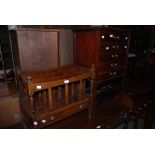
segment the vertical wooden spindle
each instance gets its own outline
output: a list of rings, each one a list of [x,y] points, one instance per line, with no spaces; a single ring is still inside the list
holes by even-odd
[[[68,92],[69,94],[68,87],[68,83],[66,83],[65,86],[65,94],[66,100],[66,104],[68,104]]]
[[[81,100],[83,96],[83,84],[82,80],[80,80],[79,89],[79,100]]]
[[[47,93],[45,89],[43,92],[43,101],[45,105],[47,102]]]
[[[86,80],[83,80],[83,97],[87,96],[86,95]]]
[[[72,96],[76,95],[75,94],[75,85],[76,84],[72,83],[71,88],[72,88],[71,93]]]
[[[48,88],[48,93],[49,105],[50,110],[51,109],[53,105],[53,99],[52,88]]]

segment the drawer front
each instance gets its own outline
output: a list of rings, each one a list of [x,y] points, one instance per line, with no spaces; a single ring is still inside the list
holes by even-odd
[[[125,52],[118,52],[120,53],[112,52],[101,52],[103,53],[100,52],[98,58],[100,63],[101,62],[106,63],[104,62],[109,63],[115,63],[124,61],[125,62],[127,57],[127,53]]]
[[[108,53],[114,51],[115,51],[116,53],[123,52],[121,51],[126,52],[128,48],[128,44],[126,43],[127,44],[114,43],[108,42],[110,43],[101,43],[100,46],[100,52],[104,52]]]
[[[127,33],[123,32],[109,31],[110,32],[106,31],[100,31],[100,35],[98,36],[100,36],[100,40],[106,42],[112,42],[110,41],[115,42],[128,42],[129,36]]]
[[[124,61],[113,61],[112,63],[112,61],[109,63],[99,63],[97,66],[97,71],[99,72],[108,71],[112,71],[110,70],[114,71],[112,70],[118,70],[124,67],[126,67],[126,62]]]
[[[79,103],[75,103],[71,105],[67,106],[66,106],[63,108],[59,109],[55,111],[44,114],[43,114],[39,116],[33,120],[33,128],[41,128],[56,122],[61,120],[72,115],[77,113],[81,111],[89,108],[90,98],[89,101],[87,101]]]
[[[125,75],[125,68],[121,68],[123,69],[112,70],[104,71],[104,70],[102,71],[98,71],[97,74],[97,81],[98,83],[101,82],[108,80],[117,78],[121,76]]]

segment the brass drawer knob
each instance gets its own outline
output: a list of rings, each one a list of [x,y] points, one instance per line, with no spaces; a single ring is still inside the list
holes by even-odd
[[[109,50],[109,47],[106,47],[106,50]]]
[[[54,116],[51,116],[51,120],[54,120],[55,119]]]
[[[36,122],[33,122],[33,125],[36,126],[38,125],[38,122],[34,121]]]
[[[112,38],[115,36],[112,34],[110,34],[109,37]]]
[[[102,126],[101,125],[97,125],[96,128],[97,129],[101,129]]]
[[[45,124],[46,122],[46,120],[42,120],[41,122]]]
[[[109,66],[113,67],[115,65],[112,64]]]

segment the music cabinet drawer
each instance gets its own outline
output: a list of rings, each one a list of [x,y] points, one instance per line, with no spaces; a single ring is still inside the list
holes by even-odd
[[[97,74],[97,81],[103,81],[112,79],[125,75],[125,68],[121,68],[123,69],[112,70],[104,71],[105,70],[101,71],[98,71]]]
[[[111,32],[104,31],[100,31],[100,39],[101,41],[114,42],[128,42],[129,36],[127,34],[118,32],[114,31],[116,32],[111,31]]]
[[[36,117],[36,118],[33,119],[33,128],[41,128],[45,126],[49,125],[56,122],[68,117],[81,111],[89,108],[89,103],[90,102],[86,101],[82,103],[69,104],[71,105],[65,106],[65,107],[54,111],[46,114],[46,113]]]
[[[109,43],[111,42],[107,43],[102,43],[101,41],[100,48],[100,52],[104,52],[104,51],[108,53],[112,51],[114,51],[118,53],[123,51],[123,52],[127,50],[128,48],[128,47],[127,43],[120,44],[118,43],[119,44],[115,43]]]
[[[113,70],[118,70],[123,67],[127,65],[126,64],[125,61],[119,62],[121,61],[112,61],[109,63],[99,63],[97,66],[97,68],[98,72]]]
[[[99,62],[105,62],[109,63],[114,62],[126,61],[127,56],[126,52],[122,52],[118,53],[113,52],[109,53],[103,52],[101,53],[100,51],[98,58],[99,56],[98,60],[99,58]]]

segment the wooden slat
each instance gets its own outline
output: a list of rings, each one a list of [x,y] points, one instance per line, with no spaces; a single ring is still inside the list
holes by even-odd
[[[75,84],[73,82],[71,85],[71,95],[74,96],[75,96]]]
[[[45,105],[47,102],[47,93],[45,89],[43,92],[43,101]]]
[[[81,100],[83,96],[83,82],[84,81],[80,80],[79,89],[79,100]]]
[[[48,93],[49,105],[50,110],[51,109],[53,104],[53,99],[52,88],[48,88]]]

